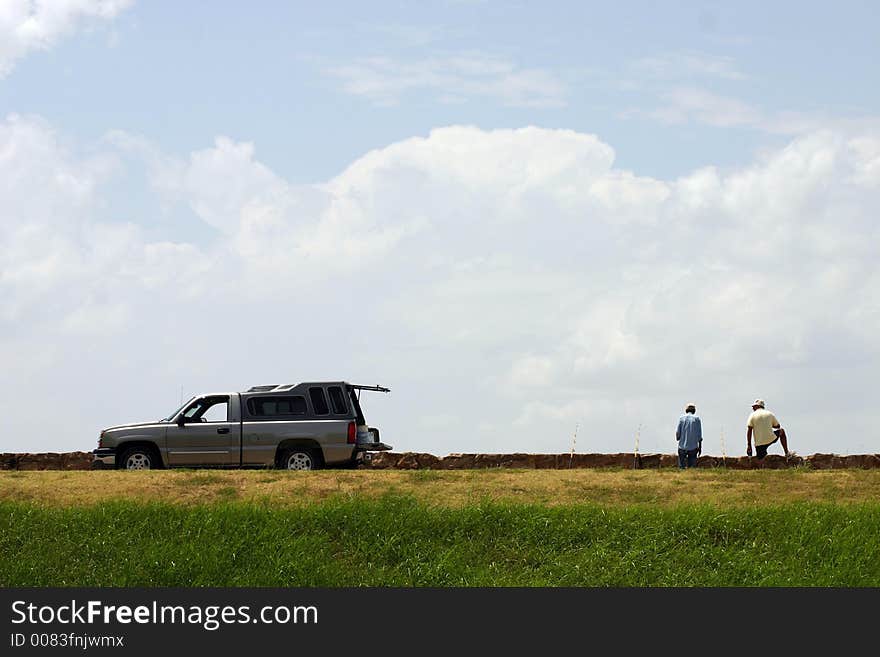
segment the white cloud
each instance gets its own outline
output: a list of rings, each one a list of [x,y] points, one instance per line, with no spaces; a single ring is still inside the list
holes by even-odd
[[[217,137],[214,147],[192,153],[186,165],[170,166],[166,161],[163,168],[156,169],[157,183],[169,197],[186,200],[197,215],[210,225],[228,234],[234,234],[240,226],[242,212],[248,205],[261,199],[278,197],[285,194],[286,184],[266,167],[254,159],[254,144],[236,142],[227,137]]]
[[[662,99],[666,104],[651,113],[655,118],[668,123],[685,123],[693,121],[718,127],[759,126],[764,122],[764,118],[759,110],[740,100],[692,88],[679,88],[662,95]]]
[[[41,389],[63,389],[40,435],[31,435],[32,423],[14,420],[0,448],[63,449],[84,448],[103,424],[166,414],[184,382],[187,392],[339,376],[392,385],[392,397],[369,401],[368,415],[395,447],[443,453],[457,451],[566,451],[576,422],[579,451],[629,451],[639,424],[643,451],[672,450],[672,426],[684,402],[695,400],[707,426],[706,451],[718,453],[720,428],[727,432],[727,452],[738,451],[748,400],[764,396],[788,428],[797,451],[851,451],[880,421],[870,390],[880,356],[880,277],[876,269],[878,229],[872,212],[880,200],[878,132],[813,131],[733,172],[707,167],[675,180],[649,179],[615,167],[613,149],[592,135],[536,128],[485,131],[463,126],[444,128],[366,154],[323,185],[293,186],[260,162],[255,146],[225,137],[183,158],[163,154],[142,139],[118,133],[84,150],[68,144],[40,119],[13,116],[0,123],[0,265],[0,357],[18,379],[1,384],[0,393],[20,400],[26,419],[43,413]],[[132,156],[148,165],[143,185],[164,203],[186,207],[217,229],[218,238],[194,242],[169,234],[149,239],[141,226],[95,221],[94,212]]]
[[[100,20],[109,21],[133,4],[133,0],[4,0],[0,5],[0,78],[6,76],[14,67],[17,61],[33,51],[49,49],[63,38],[91,21]]]
[[[679,52],[659,54],[638,59],[632,65],[636,72],[663,80],[676,79],[685,79],[693,77],[704,77],[736,81],[747,80],[748,76],[739,69],[733,57],[701,52]]]
[[[852,173],[852,181],[866,187],[875,187],[880,185],[880,138],[872,137],[859,137],[851,140],[848,145],[855,157],[856,163]]]
[[[360,28],[364,31],[369,33],[375,38],[384,42],[392,42],[407,48],[422,48],[439,42],[457,34],[446,27],[435,25],[430,26],[415,24],[394,24],[383,23],[365,25]]]
[[[638,118],[651,120],[667,125],[692,125],[696,124],[727,129],[733,128],[753,130],[775,135],[789,137],[804,135],[831,129],[844,134],[858,135],[875,134],[880,127],[880,117],[868,115],[839,118],[821,114],[790,111],[770,111],[735,96],[720,94],[691,86],[676,86],[656,91],[656,99],[652,101],[653,107],[649,109],[632,107],[620,112],[618,116],[624,119]]]
[[[364,97],[378,105],[396,105],[408,94],[429,93],[442,102],[456,103],[488,98],[509,106],[532,107],[560,107],[566,104],[566,85],[558,76],[546,69],[520,66],[506,58],[479,53],[458,54],[408,59],[393,58],[385,56],[359,58],[349,63],[327,67],[324,72],[342,81],[343,92]]]
[[[603,80],[606,87],[630,93],[639,92],[649,99],[645,104],[623,110],[617,114],[622,119],[642,118],[668,125],[688,125],[697,124],[725,129],[738,128],[791,137],[833,128],[843,132],[859,134],[876,132],[880,122],[876,116],[835,117],[822,112],[804,112],[767,108],[745,98],[752,76],[743,72],[733,57],[703,52],[687,51],[655,54],[630,61],[616,74],[594,72],[592,76]]]

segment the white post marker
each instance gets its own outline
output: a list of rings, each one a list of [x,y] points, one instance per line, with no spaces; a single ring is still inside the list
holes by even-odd
[[[575,451],[577,431],[578,431],[579,423],[576,423],[575,431],[572,437],[572,440],[570,454],[570,469],[573,465],[573,456]]]
[[[638,468],[639,462],[639,444],[640,436],[641,424],[639,424],[637,429],[635,441],[634,466],[634,468]]]

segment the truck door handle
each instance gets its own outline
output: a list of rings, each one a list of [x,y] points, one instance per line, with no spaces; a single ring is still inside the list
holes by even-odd
[[[231,430],[227,427],[222,427],[217,429],[217,433],[220,434],[228,434]]]

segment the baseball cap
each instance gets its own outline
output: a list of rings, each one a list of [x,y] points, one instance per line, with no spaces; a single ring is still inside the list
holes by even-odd
[[[762,408],[765,408],[765,401],[759,398],[754,401],[752,405],[754,406],[758,406]]]

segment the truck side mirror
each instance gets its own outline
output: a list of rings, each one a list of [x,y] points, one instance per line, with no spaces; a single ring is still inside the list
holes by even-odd
[[[181,414],[178,419],[177,422],[178,426],[183,427],[185,424],[186,419],[184,415]]]

